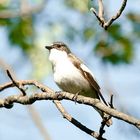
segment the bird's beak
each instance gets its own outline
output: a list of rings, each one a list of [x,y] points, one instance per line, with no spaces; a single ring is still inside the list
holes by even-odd
[[[46,49],[51,50],[52,49],[52,45],[48,46],[45,46]]]

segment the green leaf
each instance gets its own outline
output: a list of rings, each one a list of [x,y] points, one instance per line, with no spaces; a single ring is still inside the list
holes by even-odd
[[[93,28],[87,27],[89,28],[85,28],[83,32],[84,37],[85,41],[86,41],[92,37],[94,36],[95,32]]]
[[[112,24],[114,25],[110,26],[111,27],[107,29],[109,30],[107,30],[110,36],[112,36],[114,38],[118,38],[119,37],[121,32],[120,33],[121,28],[120,30],[120,25],[118,24]]]
[[[89,3],[88,0],[81,0],[83,1],[79,0],[69,0],[71,1],[68,0],[63,1],[65,2],[65,5],[69,7],[79,11],[82,12],[87,12],[88,11],[88,7]]]
[[[0,18],[0,26],[10,26],[11,24],[10,19],[4,19]]]
[[[134,55],[132,43],[129,39],[124,37],[120,37],[119,40],[116,41],[113,45],[105,40],[102,40],[96,44],[96,46],[94,50],[99,57],[104,61],[102,62],[109,62],[113,64],[128,63],[130,63],[132,60]]]
[[[9,32],[9,37],[11,44],[20,46],[24,51],[24,52],[28,52],[33,46],[33,33],[32,18],[30,17],[26,18],[16,18],[13,20],[10,21],[12,22],[11,26],[8,26]]]

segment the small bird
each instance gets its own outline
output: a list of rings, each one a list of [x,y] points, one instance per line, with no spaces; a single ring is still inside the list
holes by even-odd
[[[67,45],[62,42],[54,42],[53,44],[49,46],[45,46],[45,48],[49,50],[49,59],[52,63],[54,80],[59,87],[64,91],[69,92],[74,94],[78,94],[77,93],[88,97],[100,99],[101,98],[103,102],[107,105],[108,105],[104,99],[100,91],[100,88],[96,81],[94,76],[87,66],[78,58],[73,54],[67,46]],[[107,114],[95,108],[99,113],[103,119],[108,116]],[[110,118],[106,123],[107,126],[109,126],[112,124],[112,120]]]

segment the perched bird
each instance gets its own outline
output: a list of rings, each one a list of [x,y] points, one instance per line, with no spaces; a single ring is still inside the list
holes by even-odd
[[[94,76],[87,66],[71,52],[67,45],[62,42],[54,42],[53,44],[49,46],[45,46],[49,51],[49,59],[52,63],[53,70],[54,80],[59,87],[64,91],[69,92],[75,94],[79,93],[78,94],[93,98],[102,99],[105,104],[107,105],[107,104],[102,95],[100,91],[100,88],[96,81]],[[103,119],[108,115],[101,111],[95,108],[99,113]],[[110,126],[112,123],[111,119],[109,119],[106,123],[107,126]]]

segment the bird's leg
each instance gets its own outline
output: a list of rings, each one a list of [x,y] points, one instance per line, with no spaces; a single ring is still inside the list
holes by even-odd
[[[81,91],[80,89],[77,93],[76,91],[76,95],[75,93],[72,99],[74,100],[75,104],[76,104],[77,97]]]
[[[62,94],[60,93],[63,91],[56,91],[55,93],[58,99],[61,98],[62,98]]]
[[[55,91],[56,94],[59,94],[63,91]]]

